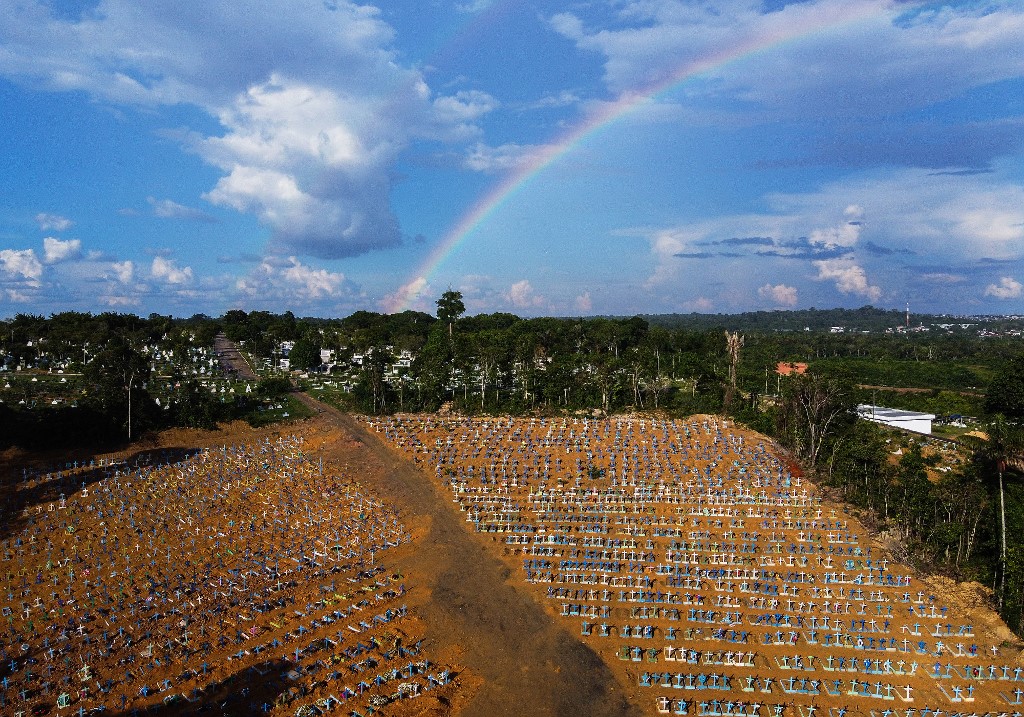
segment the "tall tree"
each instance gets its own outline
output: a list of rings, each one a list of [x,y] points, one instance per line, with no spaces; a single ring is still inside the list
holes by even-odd
[[[437,309],[437,316],[440,321],[447,323],[450,337],[452,336],[453,329],[453,325],[465,312],[466,308],[463,302],[463,296],[460,292],[449,289],[436,301]]]
[[[1024,438],[1020,427],[1009,422],[1001,415],[997,414],[987,427],[987,440],[982,452],[993,462],[997,473],[998,481],[1000,521],[1000,578],[999,605],[1001,610],[1004,604],[1005,580],[1007,565],[1006,510],[1004,476],[1009,468],[1022,468],[1022,453],[1024,453]]]
[[[149,359],[132,347],[127,340],[119,337],[113,340],[89,362],[85,370],[85,378],[92,386],[92,400],[107,414],[125,422],[129,441],[135,435],[141,415],[139,410],[147,406],[148,395],[143,387],[148,382],[151,370]],[[133,428],[133,417],[136,424]]]
[[[289,353],[289,365],[292,370],[307,370],[318,369],[321,365],[321,346],[319,342],[307,337],[304,337],[297,340]],[[320,336],[315,335],[317,339]]]
[[[853,420],[852,406],[847,393],[838,381],[809,373],[802,376],[793,377],[785,393],[784,402],[779,413],[780,432],[812,470],[816,469],[824,447],[844,423]]]
[[[1001,414],[1006,418],[1012,420],[1024,420],[1024,357],[1019,357],[1005,364],[992,380],[986,393],[985,406],[986,413],[993,414]]]

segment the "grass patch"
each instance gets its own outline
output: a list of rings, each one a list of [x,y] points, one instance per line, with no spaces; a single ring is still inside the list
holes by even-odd
[[[261,408],[255,408],[241,417],[252,426],[257,428],[281,422],[305,419],[313,416],[314,412],[292,395],[285,395],[273,400]]]

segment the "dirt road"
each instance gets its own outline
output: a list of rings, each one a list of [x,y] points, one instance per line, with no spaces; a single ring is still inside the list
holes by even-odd
[[[470,716],[521,715],[573,715],[602,716],[639,714],[625,699],[620,685],[598,656],[547,613],[532,596],[509,583],[509,569],[486,550],[479,537],[467,531],[449,499],[415,466],[391,451],[354,419],[301,393],[299,398],[350,434],[384,469],[376,480],[369,471],[361,478],[410,515],[428,519],[429,526],[417,549],[399,567],[414,584],[430,586],[430,595],[422,597],[417,609],[426,625],[432,649],[453,650],[463,663],[484,680],[481,688],[461,714]]]

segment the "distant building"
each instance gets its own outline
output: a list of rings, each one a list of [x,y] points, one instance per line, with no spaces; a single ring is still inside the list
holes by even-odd
[[[930,435],[932,431],[932,422],[937,416],[931,414],[864,404],[857,406],[858,415],[863,419],[923,434]]]
[[[800,375],[806,373],[808,366],[806,363],[798,363],[778,362],[776,372],[782,376],[787,376],[795,374]]]

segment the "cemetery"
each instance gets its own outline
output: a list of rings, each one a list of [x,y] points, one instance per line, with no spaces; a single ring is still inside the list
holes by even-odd
[[[367,715],[391,705],[393,715],[424,696],[457,690],[456,666],[437,662],[423,641],[420,623],[406,603],[407,592],[415,588],[389,565],[390,555],[407,548],[412,537],[395,511],[357,480],[353,470],[328,463],[308,450],[304,436],[251,432],[249,442],[76,460],[44,468],[23,467],[7,477],[0,537],[0,715],[201,713],[215,705],[229,714],[322,714]]]
[[[322,416],[285,426],[182,433],[144,450],[6,467],[0,535],[0,715],[165,714],[339,714],[344,716],[497,713],[478,695],[500,694],[507,713],[547,705],[551,694],[579,689],[582,674],[607,685],[596,701],[609,714],[692,715],[696,717],[1018,717],[1024,713],[1024,667],[1019,644],[992,613],[893,560],[843,505],[829,502],[766,438],[711,415],[687,419],[479,418],[416,415],[350,419],[348,425],[325,407]],[[394,481],[430,494],[461,536],[506,568],[460,594],[443,581],[468,580],[485,566],[457,551],[455,573],[415,505],[400,502]],[[543,657],[513,640],[520,620],[508,600],[532,603],[555,625]],[[495,682],[516,665],[528,665],[536,694],[508,701],[524,684]],[[373,465],[366,440],[377,441],[398,463]],[[490,653],[461,648],[491,640]],[[482,664],[480,654],[503,655],[495,665]],[[501,580],[512,590],[496,600]],[[469,608],[480,620],[459,621]]]
[[[958,715],[1020,715],[1024,709],[1024,663],[1011,632],[974,624],[977,614],[937,593],[910,569],[891,560],[842,506],[830,504],[761,436],[709,415],[678,421],[648,419],[484,418],[408,416],[364,419],[388,443],[405,454],[449,494],[469,529],[480,535],[559,620],[574,624],[574,633],[596,650],[644,713],[758,717],[935,717]]]

